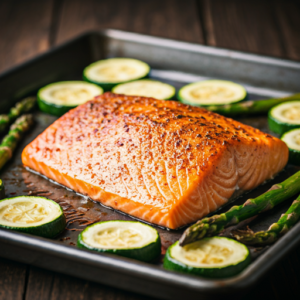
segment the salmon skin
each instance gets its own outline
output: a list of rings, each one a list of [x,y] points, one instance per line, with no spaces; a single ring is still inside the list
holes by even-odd
[[[94,200],[147,222],[174,229],[193,222],[215,210],[227,202],[237,190],[241,192],[251,190],[276,174],[286,165],[288,158],[288,148],[282,141],[251,127],[209,111],[172,101],[163,101],[150,98],[120,95],[109,93],[105,93],[65,114],[51,125],[23,150],[22,159],[24,165],[71,189],[88,196]]]

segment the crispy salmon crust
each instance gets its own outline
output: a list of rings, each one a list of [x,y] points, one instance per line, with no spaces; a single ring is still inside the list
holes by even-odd
[[[227,202],[237,190],[244,191],[251,190],[276,174],[286,165],[288,158],[288,148],[282,141],[251,127],[201,108],[197,108],[172,101],[161,101],[150,98],[129,96],[106,93],[66,113],[51,125],[23,150],[22,157],[23,164],[55,181],[106,205],[148,222],[174,229],[195,221],[215,210]]]

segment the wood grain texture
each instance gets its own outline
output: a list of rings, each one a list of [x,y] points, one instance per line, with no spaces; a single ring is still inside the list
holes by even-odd
[[[85,299],[92,300],[136,300],[140,299],[151,300],[152,298],[147,297],[109,287],[68,276],[40,269],[41,268],[31,267],[30,270],[25,300],[81,300]]]
[[[61,15],[57,30],[57,34],[56,43],[60,43],[88,30],[99,30],[107,28],[118,29],[140,33],[199,43],[204,43],[201,26],[198,16],[196,1],[192,0],[154,0],[150,1],[130,0],[114,0],[106,1],[88,0],[84,1],[78,0],[64,0],[61,5]]]
[[[279,30],[279,23],[276,17],[273,2],[269,1],[246,0],[242,1],[230,0],[225,1],[221,0],[201,0],[199,5],[205,26],[205,36],[208,45],[244,51],[274,56],[283,57],[287,56]]]
[[[49,43],[49,33],[51,25],[52,13],[52,0],[45,1],[33,0],[21,1],[23,0],[0,0],[0,7],[0,72],[1,72],[15,65],[25,61],[48,49]]]
[[[0,300],[22,300],[25,292],[26,286],[27,265],[22,264],[1,258],[0,259]]]
[[[287,1],[275,0],[274,3],[275,14],[277,21],[279,25],[278,26],[280,30],[281,39],[286,53],[286,57],[290,59],[296,60],[300,60],[300,39],[299,35],[300,31],[300,1]]]
[[[29,269],[27,283],[26,292],[24,300],[37,300],[41,299],[46,300],[51,299],[54,277],[55,277],[55,273],[50,271],[47,271],[30,265]]]

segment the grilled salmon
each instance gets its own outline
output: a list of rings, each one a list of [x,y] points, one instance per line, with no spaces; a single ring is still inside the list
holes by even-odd
[[[23,150],[22,159],[24,165],[63,185],[87,196],[108,206],[145,221],[174,229],[197,220],[225,204],[237,191],[241,192],[251,190],[276,174],[286,165],[288,158],[288,148],[282,141],[251,127],[201,108],[197,108],[172,101],[162,101],[150,98],[119,95],[110,93],[106,93],[66,113],[50,126]]]

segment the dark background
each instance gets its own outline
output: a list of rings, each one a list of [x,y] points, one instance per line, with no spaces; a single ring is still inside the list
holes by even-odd
[[[285,58],[296,60],[300,60],[300,16],[300,1],[283,0],[264,1],[260,0],[161,0],[62,0],[0,0],[0,72],[37,55],[52,47],[88,30],[99,30],[105,28],[119,29],[191,42]]]
[[[119,29],[207,45],[255,53],[300,61],[300,1],[276,0],[272,1],[224,0],[113,0],[106,1],[93,0],[0,0],[0,73],[78,35],[89,30],[98,30],[106,28]],[[0,300],[71,299],[105,299],[109,300],[150,299],[141,296],[55,273],[0,258]],[[300,299],[300,246],[271,270],[264,280],[242,299]]]

